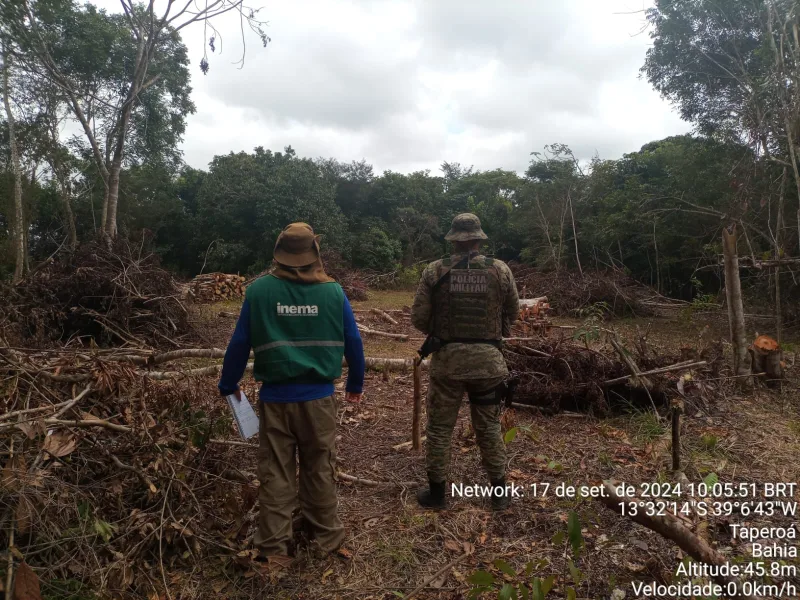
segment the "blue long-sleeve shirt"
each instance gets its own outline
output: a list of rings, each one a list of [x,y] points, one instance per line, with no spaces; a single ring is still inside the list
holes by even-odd
[[[242,306],[235,330],[227,348],[223,363],[222,371],[218,387],[223,396],[235,393],[239,388],[238,384],[244,374],[251,350],[250,327],[250,306],[246,299]],[[362,340],[356,324],[351,305],[345,295],[343,306],[343,317],[345,345],[344,352],[348,367],[348,375],[345,390],[351,393],[361,393],[363,388],[365,365]],[[262,402],[277,403],[302,402],[331,396],[334,392],[334,382],[301,384],[292,383],[282,384],[271,384],[263,383],[259,395]]]

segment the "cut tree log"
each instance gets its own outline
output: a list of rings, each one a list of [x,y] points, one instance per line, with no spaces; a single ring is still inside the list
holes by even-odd
[[[729,561],[706,542],[683,525],[674,515],[667,513],[663,516],[648,516],[647,511],[639,510],[633,516],[629,510],[625,512],[632,520],[656,532],[677,544],[679,548],[696,560],[706,564],[720,566],[725,564]],[[618,482],[604,481],[605,495],[598,499],[609,508],[620,514],[623,512],[623,504],[631,505],[640,501],[635,497],[622,497],[617,494],[616,489]],[[720,575],[715,575],[710,578],[725,589],[730,585],[736,589],[742,589],[742,582],[735,577]],[[759,597],[742,594],[737,597],[747,600],[760,600]]]
[[[244,295],[245,285],[245,278],[238,275],[219,273],[211,273],[199,275],[193,279],[189,286],[189,294],[195,301],[202,302],[213,302],[228,299],[239,298]]]
[[[766,374],[766,380],[767,386],[772,388],[779,387],[783,376],[782,353],[781,348],[777,341],[769,336],[765,335],[761,335],[755,339],[749,350],[752,360],[752,369],[753,375]]]
[[[405,334],[399,334],[391,333],[380,331],[370,329],[359,325],[358,328],[361,332],[368,335],[372,335],[394,339],[405,342],[409,341],[409,336]]]
[[[722,231],[724,258],[725,284],[731,341],[733,346],[734,366],[734,375],[738,377],[739,385],[746,388],[752,386],[752,378],[746,376],[751,374],[751,357],[748,351],[746,340],[746,334],[737,247],[736,223]]]

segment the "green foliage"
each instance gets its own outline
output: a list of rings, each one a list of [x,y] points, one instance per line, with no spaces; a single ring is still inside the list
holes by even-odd
[[[378,226],[372,226],[365,233],[354,235],[353,262],[355,266],[383,273],[393,270],[402,255],[402,246],[399,240],[391,239],[387,233]]]
[[[62,580],[56,579],[44,579],[40,581],[41,585],[41,591],[43,600],[97,600],[98,596],[82,582],[74,579],[66,579]]]
[[[607,302],[598,302],[577,310],[578,316],[583,319],[582,325],[574,331],[573,336],[574,340],[583,342],[587,349],[590,342],[598,341],[601,336],[601,330],[600,325],[608,316],[613,315],[613,310]]]
[[[710,488],[717,484],[719,482],[719,478],[717,474],[713,472],[711,472],[703,479],[703,483]]]
[[[518,432],[518,427],[512,427],[505,433],[503,439],[505,444],[509,444],[516,439]]]
[[[549,560],[545,558],[537,561],[528,561],[522,569],[516,569],[504,559],[495,559],[491,565],[498,575],[485,570],[475,571],[466,578],[471,587],[467,597],[473,599],[485,593],[497,593],[498,600],[516,599],[521,600],[544,600],[554,587],[556,575],[536,575],[550,565]],[[566,528],[558,531],[551,540],[554,545],[560,546],[568,539],[575,560],[577,560],[584,543],[581,531],[580,521],[576,513],[570,512]],[[572,560],[569,560],[569,572],[576,588],[583,581],[583,575]],[[567,587],[568,597],[575,598],[576,594],[574,587]]]

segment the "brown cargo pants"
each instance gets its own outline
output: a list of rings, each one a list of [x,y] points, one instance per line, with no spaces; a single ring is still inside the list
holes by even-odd
[[[345,536],[344,528],[337,514],[338,506],[335,479],[335,432],[337,407],[335,398],[331,396],[322,399],[293,403],[259,403],[260,424],[258,457],[259,499],[259,522],[254,538],[254,544],[262,555],[288,555],[290,543],[293,537],[292,514],[297,498],[296,474],[299,455],[299,505],[308,531],[323,551],[331,552],[339,548]]]

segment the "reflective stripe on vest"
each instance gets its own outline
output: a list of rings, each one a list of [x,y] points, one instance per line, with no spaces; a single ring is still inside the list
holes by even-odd
[[[334,341],[317,341],[313,340],[309,341],[290,341],[287,340],[283,341],[277,341],[264,344],[253,349],[255,353],[282,346],[303,347],[321,346],[334,347],[344,347],[344,342]]]

